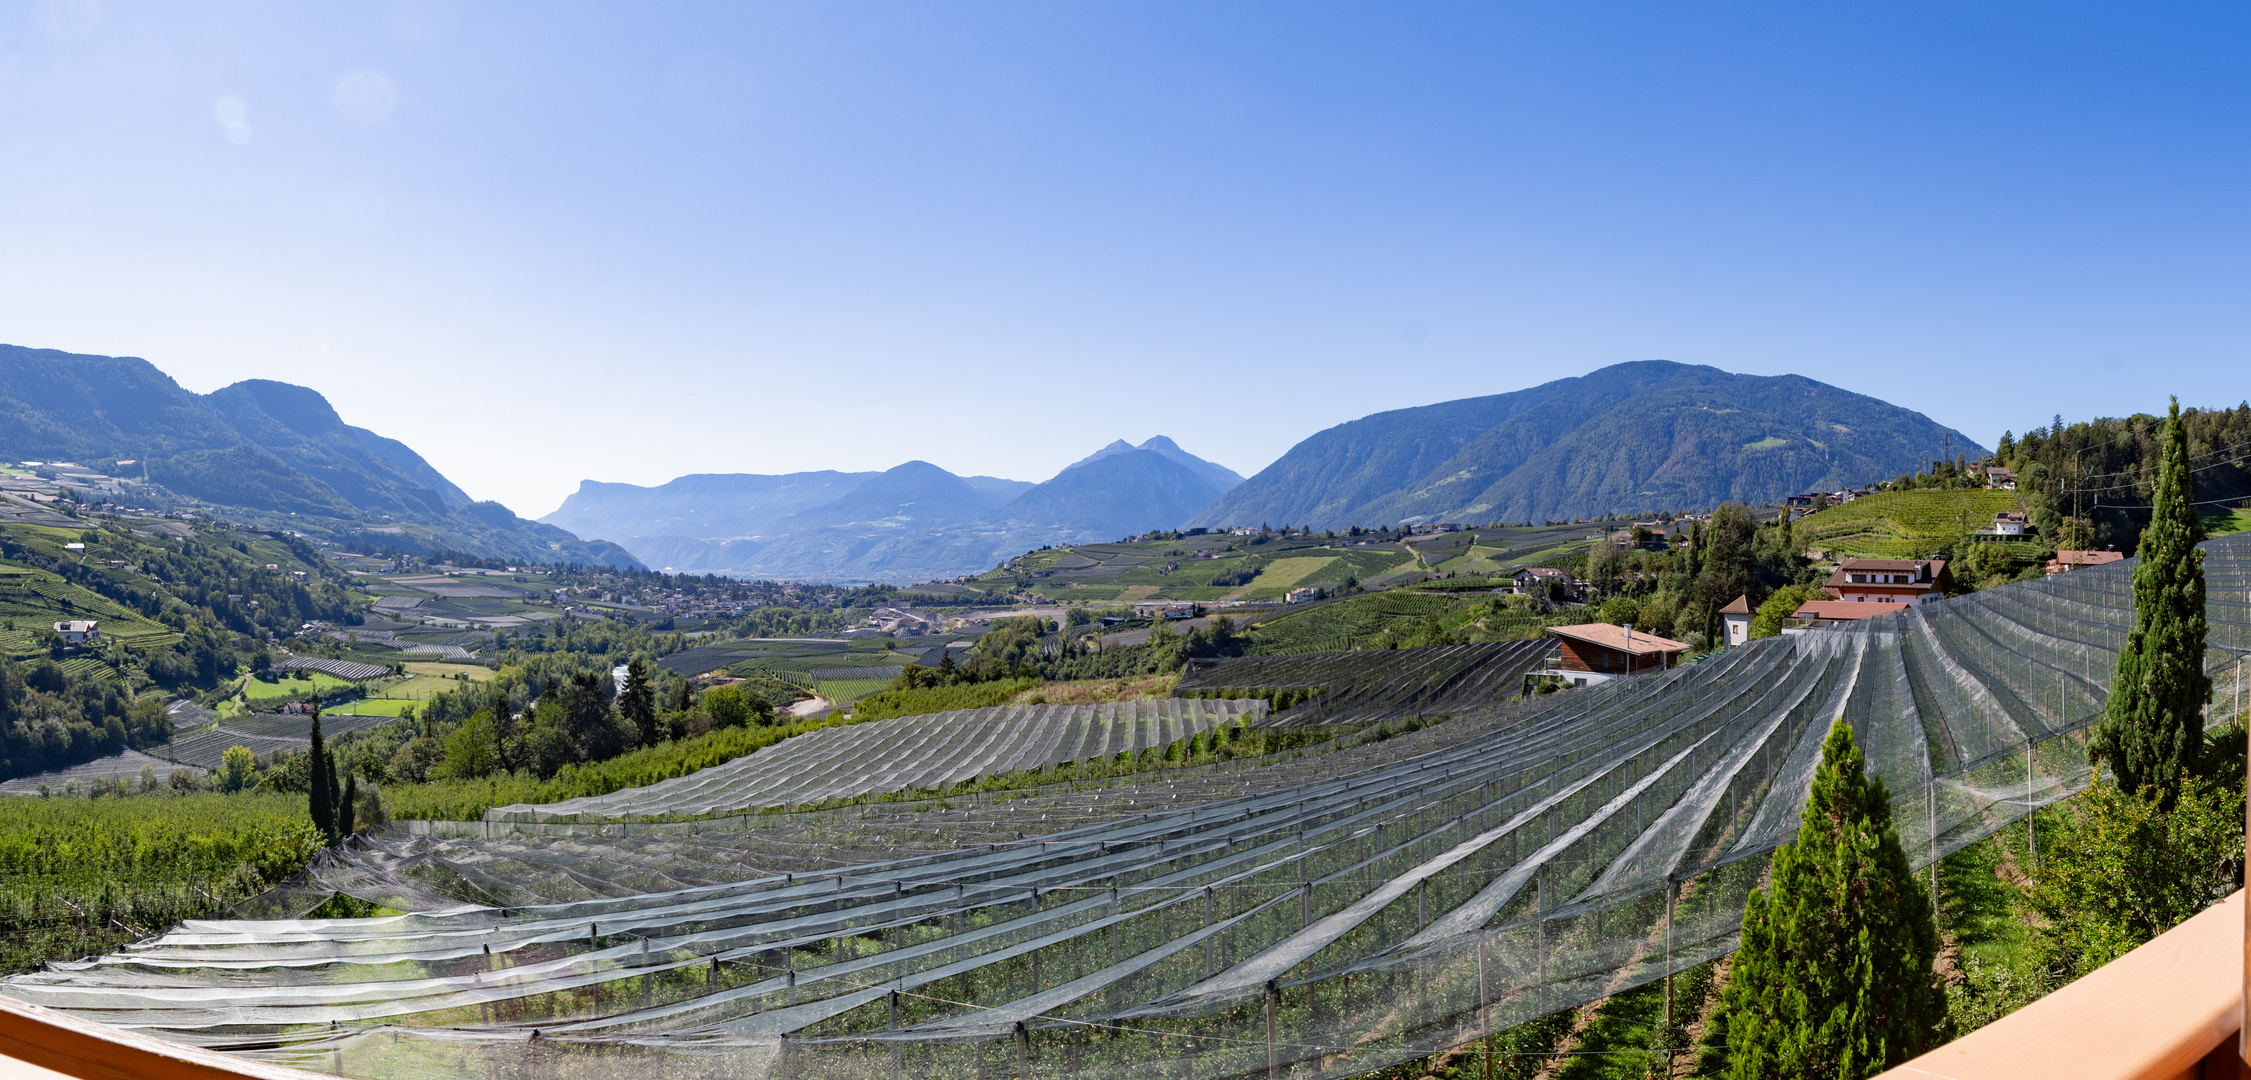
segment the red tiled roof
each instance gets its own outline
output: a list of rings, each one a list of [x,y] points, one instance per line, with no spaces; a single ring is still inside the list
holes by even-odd
[[[1739,595],[1736,599],[1721,609],[1720,613],[1724,615],[1729,614],[1750,614],[1752,609],[1748,601],[1747,595]]]
[[[1883,602],[1825,601],[1808,601],[1794,613],[1794,617],[1802,619],[1819,619],[1835,621],[1851,621],[1894,614],[1907,610],[1911,605],[1905,603]]]
[[[2063,565],[2092,566],[2121,561],[2126,557],[2121,553],[2112,551],[2069,550],[2059,550],[2054,561]]]
[[[1851,558],[1840,561],[1839,569],[1851,571],[1904,572],[1915,572],[1927,564],[1939,565],[1930,560],[1874,559],[1869,558]]]
[[[1636,655],[1685,651],[1691,647],[1687,644],[1638,631],[1634,632],[1629,645],[1624,627],[1611,624],[1594,623],[1590,624],[1546,627],[1548,630],[1561,636]]]

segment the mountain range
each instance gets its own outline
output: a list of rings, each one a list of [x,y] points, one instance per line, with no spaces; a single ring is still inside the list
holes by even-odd
[[[247,523],[278,524],[359,544],[415,550],[456,550],[529,561],[638,566],[623,548],[602,541],[588,542],[562,529],[520,518],[499,503],[474,500],[403,443],[345,423],[323,395],[304,387],[267,380],[244,380],[203,396],[186,390],[146,360],[0,345],[0,460],[68,460],[216,507]]]
[[[1322,528],[1424,521],[1538,521],[1589,518],[1612,512],[1706,508],[1728,500],[1766,503],[1790,494],[1862,484],[1917,471],[1950,452],[1982,457],[1986,449],[1916,412],[1795,375],[1753,376],[1663,361],[1628,362],[1514,392],[1379,413],[1320,431],[1186,521],[1190,527],[1265,522]]]
[[[224,510],[247,523],[280,525],[358,545],[472,552],[511,559],[636,565],[782,579],[913,581],[974,573],[1033,547],[1114,540],[1160,528],[1265,524],[1334,528],[1434,521],[1544,521],[1663,509],[1696,509],[1870,482],[1921,469],[1949,452],[1983,456],[1985,449],[1917,412],[1796,375],[1752,376],[1663,361],[1630,362],[1516,391],[1378,413],[1312,434],[1249,480],[1158,435],[1138,445],[1115,440],[1041,483],[957,474],[920,460],[879,472],[687,475],[654,487],[586,480],[553,514],[528,522],[498,503],[475,501],[407,445],[344,422],[320,392],[286,383],[250,379],[202,396],[185,390],[147,361],[0,345],[0,460],[71,460]]]
[[[684,572],[713,572],[755,577],[925,580],[979,571],[1021,551],[1045,545],[1105,541],[1176,524],[1243,481],[1239,474],[1189,453],[1168,437],[1158,435],[1137,446],[1117,440],[1039,484],[981,476],[961,477],[928,462],[911,461],[879,473],[811,472],[779,475],[695,474],[652,487],[587,481],[543,522],[586,535],[613,537],[648,564]]]

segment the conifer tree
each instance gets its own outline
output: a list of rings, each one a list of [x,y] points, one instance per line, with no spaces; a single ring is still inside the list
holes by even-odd
[[[2117,662],[2104,713],[2089,744],[2090,758],[2109,765],[2122,790],[2130,793],[2154,786],[2162,809],[2170,810],[2178,796],[2183,772],[2193,767],[2202,742],[2202,711],[2212,687],[2204,668],[2206,628],[2203,552],[2195,546],[2205,538],[2202,524],[2194,509],[2185,432],[2175,398],[2165,427],[2164,446],[2155,484],[2150,525],[2142,532],[2133,582],[2135,621]]]
[[[335,816],[334,797],[329,771],[330,763],[321,728],[319,707],[316,702],[313,709],[310,734],[309,761],[310,814],[314,827],[326,837],[333,839],[335,832]]]
[[[342,780],[335,753],[329,752],[324,770],[330,809],[330,835],[332,843],[339,838],[346,815],[343,803]]]
[[[1741,1080],[1792,1078],[1858,1080],[1909,1059],[1943,1042],[1947,1000],[1933,968],[1940,941],[1927,893],[1914,873],[1893,829],[1888,792],[1881,780],[1867,775],[1849,725],[1839,717],[1828,734],[1795,842],[1776,850],[1768,887],[1750,893],[1741,940],[1707,1045],[1707,1054],[1726,1058],[1724,1075]]]
[[[344,780],[341,799],[337,805],[337,826],[336,831],[340,837],[347,838],[357,831],[356,811],[357,793],[356,774],[347,773]]]
[[[630,661],[624,686],[618,697],[618,709],[623,716],[634,725],[643,746],[654,746],[657,741],[657,719],[654,689],[647,664],[638,657]]]

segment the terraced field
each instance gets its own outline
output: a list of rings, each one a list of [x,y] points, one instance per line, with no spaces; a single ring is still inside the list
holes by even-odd
[[[40,632],[53,622],[71,619],[94,619],[101,622],[104,636],[143,648],[176,640],[177,633],[89,590],[48,573],[10,564],[0,564],[0,653],[25,657],[41,649]]]
[[[1828,550],[1833,557],[1917,558],[1973,532],[1990,526],[1998,513],[2019,509],[2014,494],[2006,491],[1960,490],[1886,492],[1867,496],[1839,506],[1830,507],[1801,519],[1794,526],[1794,536],[1802,546]]]

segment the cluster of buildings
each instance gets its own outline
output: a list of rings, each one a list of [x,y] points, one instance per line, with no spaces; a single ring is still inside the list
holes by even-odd
[[[1834,492],[1816,492],[1787,496],[1783,503],[1788,520],[1795,521],[1807,515],[1830,506],[1841,505],[1867,496],[1870,492],[1865,489],[1841,489]]]
[[[1823,598],[1803,603],[1784,624],[1784,634],[1895,615],[1944,595],[1954,583],[1945,559],[1845,559],[1822,585]],[[1582,686],[1669,668],[1691,649],[1691,645],[1624,626],[1597,624],[1548,627],[1560,644],[1545,668],[1532,674],[1557,678]],[[1724,647],[1748,645],[1755,612],[1747,596],[1740,596],[1721,610]]]
[[[877,637],[881,636],[920,637],[941,633],[945,629],[937,621],[908,609],[893,607],[883,607],[875,610],[863,621],[863,625],[843,632],[844,637]]]

